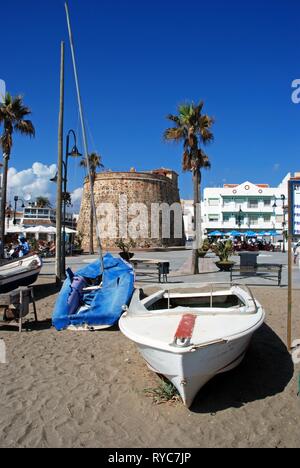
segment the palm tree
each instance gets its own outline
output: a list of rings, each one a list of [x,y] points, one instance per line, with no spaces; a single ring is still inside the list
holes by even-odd
[[[31,114],[31,110],[23,104],[23,97],[21,96],[12,97],[8,92],[4,98],[4,103],[0,105],[0,123],[3,127],[3,132],[0,138],[0,145],[3,151],[3,168],[2,191],[1,197],[0,220],[1,226],[0,231],[0,235],[2,243],[1,248],[1,255],[3,256],[5,229],[5,214],[7,194],[7,185],[8,167],[13,145],[13,134],[16,133],[31,137],[35,136],[35,130],[31,121],[25,118]]]
[[[37,208],[43,209],[44,208],[51,208],[51,204],[49,198],[41,196],[40,196],[36,198],[36,204]]]
[[[62,199],[65,204],[66,202],[66,206],[71,207],[72,207],[72,196],[70,192],[66,192],[62,194]]]
[[[104,166],[102,163],[102,158],[98,153],[94,152],[89,155],[89,162],[92,179],[92,185],[91,190],[94,190],[94,184],[98,168],[99,169],[104,170]],[[94,254],[94,221],[93,216],[94,218],[93,207],[91,203],[90,212],[90,226],[89,241],[90,245],[89,250],[90,255]],[[87,168],[87,162],[86,158],[83,158],[80,163],[81,168],[82,167]]]
[[[164,134],[165,141],[183,142],[183,156],[182,167],[185,172],[189,171],[193,173],[194,196],[194,229],[197,239],[197,244],[194,243],[192,268],[194,274],[199,274],[199,259],[198,250],[201,246],[202,240],[201,211],[201,193],[202,169],[209,169],[211,166],[209,159],[201,147],[201,144],[205,146],[215,139],[211,130],[214,123],[214,119],[202,113],[204,105],[201,101],[198,106],[193,103],[180,105],[178,109],[178,115],[170,115],[166,118],[172,122],[174,126],[166,130]]]

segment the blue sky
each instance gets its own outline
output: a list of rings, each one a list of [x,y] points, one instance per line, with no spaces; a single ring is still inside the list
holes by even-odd
[[[250,1],[214,0],[207,2],[199,0],[155,0],[147,1],[125,0],[69,0],[83,97],[90,138],[90,149],[99,151],[107,168],[114,170],[127,170],[134,166],[139,170],[156,168],[161,166],[173,168],[180,173],[181,196],[192,197],[191,175],[181,173],[181,146],[164,143],[162,135],[168,123],[165,117],[169,113],[175,113],[177,104],[189,100],[205,100],[205,111],[215,117],[215,142],[207,150],[212,162],[212,170],[204,174],[204,186],[243,182],[247,179],[256,182],[266,182],[277,185],[288,171],[300,170],[299,153],[300,106],[291,102],[291,82],[300,77],[299,21],[300,5],[297,0],[254,0]],[[57,131],[58,119],[60,40],[66,40],[66,89],[65,130],[72,128],[79,132],[78,114],[63,0],[15,0],[1,5],[2,58],[0,68],[0,77],[6,81],[8,90],[13,94],[22,93],[33,112],[32,119],[36,127],[37,136],[34,141],[16,136],[11,165],[18,171],[26,170],[36,162],[50,165],[57,162]],[[71,161],[70,170],[70,190],[81,186],[84,173]]]

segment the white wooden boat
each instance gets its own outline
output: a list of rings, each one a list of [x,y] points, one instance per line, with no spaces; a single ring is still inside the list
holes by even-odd
[[[232,285],[226,287],[219,285],[192,285],[180,287],[176,286],[163,289],[156,287],[156,291],[152,290],[136,290],[131,303],[121,318],[119,324],[120,328],[124,335],[137,344],[139,350],[151,370],[166,377],[178,390],[186,406],[190,408],[196,395],[203,386],[216,375],[232,370],[242,362],[254,333],[264,323],[265,313],[261,305],[257,302],[248,288],[244,286]]]
[[[21,286],[28,286],[34,283],[37,279],[42,267],[42,261],[38,255],[34,254],[29,254],[29,255],[10,261],[3,261],[0,266],[0,294],[8,292],[13,290]]]

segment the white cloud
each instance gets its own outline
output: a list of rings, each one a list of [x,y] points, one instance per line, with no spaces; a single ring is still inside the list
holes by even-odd
[[[34,202],[37,197],[41,196],[49,198],[54,207],[56,204],[56,184],[50,181],[50,179],[54,178],[57,173],[57,167],[55,164],[48,166],[36,161],[32,166],[32,167],[19,172],[14,168],[10,168],[8,172],[8,200],[12,203],[15,195],[24,199],[30,197],[30,201]],[[83,188],[78,188],[71,193],[72,200],[73,211],[79,213],[81,202],[83,195]]]
[[[75,190],[74,191],[72,194],[72,199],[73,203],[80,202],[81,202],[81,201],[83,194],[83,188],[79,188]]]
[[[75,212],[79,213],[81,205],[81,203],[83,195],[83,188],[79,188],[75,190],[74,190],[71,195],[72,203],[74,211]]]
[[[12,201],[13,197],[16,195],[23,198],[30,195],[33,202],[38,196],[48,197],[53,202],[55,198],[55,184],[49,180],[55,176],[57,171],[56,165],[47,166],[41,163],[35,162],[31,168],[19,172],[14,168],[10,168],[8,172],[8,199]]]

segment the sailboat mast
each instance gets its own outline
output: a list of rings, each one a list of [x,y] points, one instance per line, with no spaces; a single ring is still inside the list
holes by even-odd
[[[91,200],[93,211],[94,221],[95,219],[97,237],[99,250],[99,254],[103,273],[104,273],[104,268],[103,253],[101,241],[100,232],[99,226],[97,220],[97,214],[93,186],[93,181],[90,162],[89,157],[87,137],[82,102],[77,69],[74,44],[72,31],[69,12],[68,5],[66,1],[65,5],[67,20],[69,35],[71,50],[74,72],[76,88],[79,108],[80,118],[82,130],[83,138],[84,150],[88,172],[89,178],[90,187],[91,195]]]

